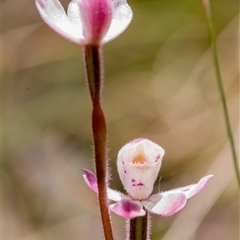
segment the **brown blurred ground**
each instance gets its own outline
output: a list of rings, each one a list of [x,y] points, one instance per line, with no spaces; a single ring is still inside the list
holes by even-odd
[[[167,151],[160,174],[161,182],[156,181],[156,189],[166,190],[197,182],[204,174],[211,173],[215,175],[206,189],[200,194],[190,200],[186,208],[172,218],[153,217],[152,239],[177,240],[239,240],[239,197],[219,98],[208,40],[204,15],[200,0],[138,1],[129,1],[134,13],[134,18],[129,28],[121,36],[104,47],[106,78],[103,103],[108,125],[110,166],[112,174],[111,188],[122,189],[116,170],[115,160],[118,150],[128,141],[137,137],[146,137],[158,143]],[[81,51],[79,47],[64,40],[43,23],[32,0],[6,0],[1,2],[2,14],[2,31],[1,38],[3,45],[2,53],[3,99],[3,157],[2,170],[3,184],[2,198],[3,204],[2,217],[3,223],[2,240],[85,240],[98,239],[102,237],[97,204],[95,196],[83,183],[81,168],[93,169],[90,113],[91,107],[84,80]],[[239,4],[237,0],[212,0],[214,23],[218,39],[218,46],[232,127],[238,147],[239,119]],[[116,239],[124,240],[124,221],[117,216],[112,215]],[[65,0],[64,7],[69,3]]]

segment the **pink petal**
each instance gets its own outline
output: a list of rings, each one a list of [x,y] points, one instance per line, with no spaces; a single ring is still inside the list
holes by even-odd
[[[78,44],[80,44],[81,40],[81,34],[79,34],[80,31],[76,32],[75,29],[70,22],[66,14],[64,9],[61,4],[58,0],[35,0],[36,5],[39,12],[43,20],[55,31],[63,37]]]
[[[83,25],[83,32],[85,44],[96,45],[98,45],[102,43],[103,38],[109,29],[110,25],[112,21],[112,0],[77,0],[81,13],[81,17]]]
[[[167,193],[169,194],[162,195],[158,195],[160,199],[158,202],[144,201],[142,202],[144,207],[150,212],[151,212],[158,215],[166,216],[170,216],[176,213],[180,210],[186,205],[187,199],[186,195],[182,193]]]
[[[146,214],[140,201],[134,201],[127,199],[122,199],[122,200],[118,202],[115,204],[110,205],[110,210],[116,214],[127,219],[131,219],[139,216],[143,216]]]
[[[85,181],[89,188],[97,194],[98,194],[98,190],[97,181],[95,174],[90,171],[86,169],[83,169],[84,174],[83,177]],[[107,195],[109,200],[118,201],[120,201],[124,196],[125,195],[121,193],[112,189],[108,188],[107,191]]]
[[[98,194],[98,190],[97,181],[95,174],[90,171],[86,169],[83,169],[84,174],[83,177],[86,183],[91,190]]]
[[[112,5],[113,3],[113,8],[112,19],[110,27],[108,31],[103,39],[103,43],[105,43],[115,38],[119,35],[127,28],[130,23],[132,19],[132,15],[133,15],[132,11],[130,7],[127,3],[126,0],[113,0]]]
[[[204,189],[208,182],[211,177],[213,177],[213,175],[207,175],[200,179],[198,183],[175,189],[165,192],[163,193],[173,193],[180,192],[185,193],[188,199],[192,197]]]
[[[213,175],[208,175],[206,176],[201,179],[200,180],[197,184],[193,185],[187,192],[183,191],[186,195],[187,193],[187,198],[191,198],[192,197],[201,191],[205,188],[209,180],[209,179],[213,177]]]

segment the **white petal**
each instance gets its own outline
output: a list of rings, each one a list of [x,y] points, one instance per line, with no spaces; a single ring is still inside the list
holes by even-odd
[[[155,214],[165,216],[170,216],[182,209],[186,204],[187,202],[187,198],[185,194],[183,193],[170,193],[163,196],[159,195],[159,198],[157,202],[150,201],[150,200],[142,202],[145,208],[149,211]],[[157,199],[155,196],[155,200]]]
[[[83,26],[82,22],[81,15],[79,8],[79,6],[77,2],[73,0],[69,5],[68,8],[68,12],[67,10],[68,17],[72,25],[75,29],[75,30],[79,35],[82,40],[83,40]]]
[[[134,199],[141,200],[145,200],[152,193],[154,184],[161,166],[163,156],[165,152],[160,146],[147,139],[136,139],[123,146],[120,150],[118,154],[117,164],[118,170],[119,175],[124,187],[130,196]]]
[[[108,188],[107,191],[107,195],[109,200],[112,200],[117,202],[121,200],[122,200],[122,199],[125,195],[117,191],[110,188]]]
[[[113,10],[112,21],[109,29],[107,33],[103,39],[103,43],[107,42],[115,38],[119,35],[127,28],[130,23],[132,19],[132,15],[133,15],[132,11],[130,7],[127,3],[126,0],[113,0]]]
[[[78,44],[82,43],[81,42],[81,34],[79,34],[71,24],[61,4],[58,0],[35,0],[37,8],[43,20],[54,30],[59,34],[65,38]]]
[[[187,197],[187,198],[191,198],[192,197],[204,189],[211,177],[213,177],[213,175],[207,175],[200,179],[198,183],[175,189],[173,189],[169,191],[162,193],[163,194],[173,193],[180,192],[184,193]]]

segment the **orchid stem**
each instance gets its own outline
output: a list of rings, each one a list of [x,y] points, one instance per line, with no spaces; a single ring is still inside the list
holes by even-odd
[[[139,217],[137,217],[133,219],[129,220],[129,230],[127,230],[128,234],[127,240],[149,240],[150,238],[149,233],[150,217],[148,213],[148,211],[145,216]]]
[[[108,240],[114,240],[113,236],[112,229],[109,212],[107,194],[108,175],[107,158],[107,135],[106,124],[104,114],[101,107],[101,95],[103,83],[103,72],[102,55],[101,50],[99,46],[86,46],[84,50],[84,58],[86,73],[87,84],[88,86],[92,102],[92,125],[94,145],[94,150],[96,171],[98,190],[98,195],[101,217],[105,239]]]
[[[219,59],[218,54],[216,43],[216,36],[215,36],[213,24],[212,19],[211,6],[209,0],[203,0],[203,4],[206,16],[209,35],[209,36],[211,43],[212,53],[215,69],[217,82],[221,99],[223,110],[225,121],[226,128],[231,148],[232,155],[235,172],[237,180],[240,189],[240,176],[237,158],[233,135],[232,133],[227,104],[223,83],[220,67]]]

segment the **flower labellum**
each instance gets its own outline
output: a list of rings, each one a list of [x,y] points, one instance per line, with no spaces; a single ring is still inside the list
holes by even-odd
[[[152,192],[153,190],[154,183],[158,175],[161,165],[163,157],[165,153],[164,149],[158,145],[147,139],[135,139],[122,147],[118,154],[117,163],[118,171],[119,175],[124,187],[130,196],[135,199],[142,200],[146,199]]]
[[[122,147],[118,154],[117,164],[119,175],[124,187],[127,191],[127,195],[112,189],[108,188],[107,193],[108,199],[115,202],[109,206],[110,210],[118,215],[123,217],[126,219],[131,219],[136,217],[145,215],[146,211],[163,216],[170,216],[181,210],[186,204],[189,198],[190,198],[197,194],[205,188],[209,180],[214,175],[207,175],[200,179],[198,183],[183,187],[151,195],[155,181],[161,166],[163,156],[165,152],[163,148],[147,139],[140,138],[132,141]],[[98,190],[96,176],[88,170],[84,169],[84,179],[89,188],[97,194],[98,194]]]
[[[37,8],[43,20],[54,30],[63,37],[77,44],[83,45],[101,45],[115,38],[123,32],[128,26],[132,18],[132,13],[131,9],[125,0],[72,0],[68,6],[67,15],[59,0],[35,0]]]

